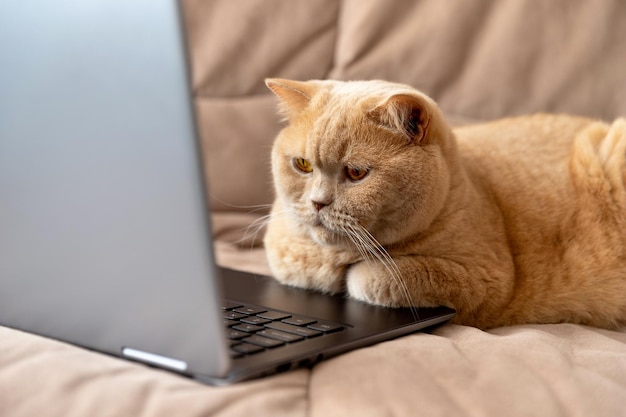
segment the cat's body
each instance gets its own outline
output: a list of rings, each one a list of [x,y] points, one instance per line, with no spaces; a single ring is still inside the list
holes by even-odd
[[[282,283],[334,293],[345,291],[357,299],[386,306],[422,306],[447,305],[457,309],[456,322],[485,328],[508,324],[570,322],[610,327],[626,324],[626,125],[622,119],[610,125],[570,116],[535,115],[451,130],[433,101],[407,86],[382,82],[297,82],[269,79],[268,86],[280,97],[290,124],[277,137],[271,158],[277,195],[264,242],[273,273]]]

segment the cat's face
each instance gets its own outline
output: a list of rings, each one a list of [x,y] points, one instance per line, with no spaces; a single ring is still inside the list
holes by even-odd
[[[440,129],[439,113],[432,101],[406,86],[382,82],[354,82],[316,81],[304,83],[284,80],[268,80],[268,85],[280,98],[289,123],[277,137],[272,154],[272,167],[276,191],[286,215],[294,218],[302,231],[321,244],[352,245],[354,239],[373,239],[384,245],[395,243],[428,227],[443,205],[449,185],[449,167],[445,157],[447,142],[437,136],[445,135],[446,129]]]

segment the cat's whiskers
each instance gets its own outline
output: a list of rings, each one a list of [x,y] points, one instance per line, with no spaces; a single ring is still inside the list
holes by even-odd
[[[210,198],[214,200],[227,207],[237,209],[249,209],[251,213],[262,210],[268,211],[272,208],[272,204],[264,204],[242,205],[227,202],[219,197],[213,193],[209,193]]]
[[[416,321],[419,318],[409,291],[402,278],[401,272],[393,259],[386,250],[368,230],[356,222],[343,220],[341,227],[353,243],[368,265],[372,265],[373,260],[376,259],[383,265],[397,285],[408,302],[408,305]]]
[[[285,209],[280,211],[267,214],[255,219],[255,220],[246,227],[242,237],[234,243],[241,246],[245,242],[250,241],[250,249],[254,248],[255,243],[258,239],[258,234],[274,220],[279,216],[284,215],[288,210]]]
[[[250,240],[250,250],[254,247],[257,237],[261,230],[271,222],[271,214],[266,214],[256,219],[246,227],[241,238],[232,243],[243,247],[244,242]],[[260,211],[268,211],[272,208],[272,204],[242,205],[230,203],[220,198],[213,193],[209,193],[210,198],[229,208],[240,209],[247,209],[249,210],[247,214],[253,214]],[[249,231],[253,228],[253,232]]]
[[[368,265],[372,265],[372,261],[371,256],[369,252],[366,248],[366,243],[362,242],[362,238],[355,231],[348,229],[348,227],[341,225],[341,229],[354,245],[364,260]]]
[[[355,228],[355,233],[364,246],[368,251],[372,255],[382,264],[399,286],[407,300],[409,305],[412,305],[412,300],[405,285],[400,271],[395,262],[385,249],[378,242],[365,228],[359,226],[358,228]]]
[[[251,242],[250,243],[250,249],[254,248],[254,242],[256,242],[258,235],[272,220],[272,214],[267,214],[256,219],[251,223],[247,226],[241,239],[236,243],[241,244],[247,241]]]

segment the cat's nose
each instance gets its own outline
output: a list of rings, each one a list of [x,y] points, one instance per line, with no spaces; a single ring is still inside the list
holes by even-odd
[[[323,208],[329,205],[328,203],[312,200],[312,203],[316,211],[320,211]]]

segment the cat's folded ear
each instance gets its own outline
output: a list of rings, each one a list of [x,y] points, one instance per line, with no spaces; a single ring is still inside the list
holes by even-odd
[[[280,104],[279,109],[285,116],[289,117],[302,111],[307,107],[315,91],[315,86],[309,82],[303,82],[284,79],[272,78],[265,79],[266,86],[280,99]]]
[[[367,112],[369,118],[378,124],[388,129],[393,130],[402,134],[412,143],[423,143],[427,135],[430,119],[429,105],[425,98],[418,95],[408,94],[403,93],[401,94],[395,94],[387,98],[383,102]]]

